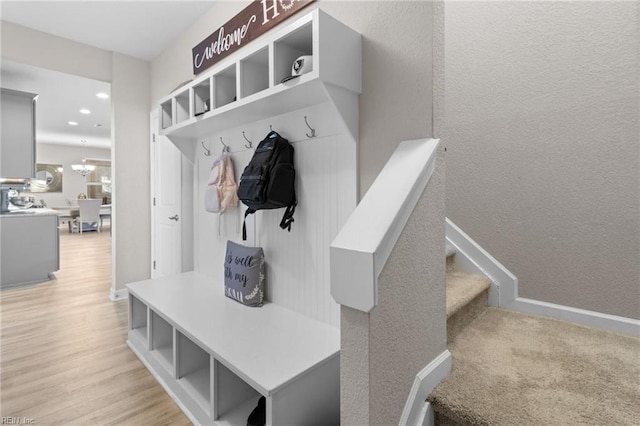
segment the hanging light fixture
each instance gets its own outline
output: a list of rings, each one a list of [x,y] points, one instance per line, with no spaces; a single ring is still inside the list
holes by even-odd
[[[86,162],[86,158],[84,158],[84,148],[86,144],[86,140],[80,140],[83,144],[83,149],[82,154],[83,152],[82,164],[72,164],[71,166],[72,170],[78,173],[84,177],[95,170],[95,165],[87,165]]]

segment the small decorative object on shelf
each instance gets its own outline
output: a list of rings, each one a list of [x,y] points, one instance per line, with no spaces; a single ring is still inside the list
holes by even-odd
[[[301,76],[310,72],[313,70],[313,55],[304,55],[297,58],[294,62],[292,66],[291,75],[282,79],[282,83]]]

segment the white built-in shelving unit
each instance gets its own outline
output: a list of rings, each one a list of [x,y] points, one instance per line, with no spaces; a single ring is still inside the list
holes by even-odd
[[[159,278],[129,284],[130,318],[129,345],[159,381],[176,400],[195,424],[246,424],[246,420],[261,394],[267,398],[267,424],[339,424],[339,360],[340,338],[338,329],[270,303],[260,308],[248,308],[225,297],[208,277],[192,271],[172,277]]]
[[[354,140],[358,140],[358,96],[361,92],[361,38],[359,34],[320,10],[315,10],[290,24],[251,43],[244,49],[218,63],[205,73],[161,100],[161,134],[166,135],[193,161],[197,140],[219,131],[329,101],[339,113],[346,130]],[[293,63],[301,55],[313,55],[313,71],[283,83],[285,77],[290,76]],[[205,112],[205,103],[209,104],[209,110]]]
[[[245,425],[260,396],[266,397],[266,425],[338,424],[340,416],[339,377],[340,332],[337,327],[269,301],[262,308],[249,308],[223,296],[222,277],[216,279],[199,272],[186,273],[128,284],[130,308],[128,344],[161,384],[195,424]],[[329,104],[334,111],[340,134],[347,135],[351,142],[341,149],[340,158],[343,163],[340,179],[353,176],[343,187],[355,188],[358,129],[358,107],[361,90],[361,35],[318,9],[264,35],[223,60],[192,81],[160,100],[160,134],[167,136],[186,156],[197,164],[196,153],[202,139],[228,129],[312,107]],[[290,75],[293,61],[303,55],[313,55],[313,71],[283,83],[283,79]],[[356,193],[354,189],[347,197],[330,193],[335,202],[322,204],[335,206],[355,204]],[[279,283],[272,280],[267,284],[274,295]],[[324,299],[330,298],[327,289],[318,287],[315,293],[326,292]],[[306,239],[307,254],[324,250],[311,251]],[[325,137],[326,145],[335,138]],[[329,216],[339,217],[337,210]]]

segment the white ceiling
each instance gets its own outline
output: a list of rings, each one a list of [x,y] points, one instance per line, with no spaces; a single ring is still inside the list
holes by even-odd
[[[125,54],[147,61],[152,60],[213,5],[213,1],[14,1],[0,0],[0,19],[107,50]],[[111,144],[110,137],[110,100],[99,100],[95,95],[99,92],[109,93],[110,84],[3,60],[1,64],[0,84],[4,87],[39,94],[37,105],[37,138],[39,143],[78,145],[85,139],[87,146],[109,148]],[[91,110],[91,115],[79,114],[82,107]],[[79,126],[69,126],[68,121],[77,121]],[[98,129],[94,124],[103,124]]]
[[[96,93],[110,93],[110,84],[103,82],[8,61],[2,59],[0,81],[1,87],[38,94],[36,105],[36,139],[38,143],[46,143],[68,145],[82,145],[82,140],[86,140],[86,146],[107,148],[111,146],[110,124],[111,99],[97,99]],[[87,115],[80,113],[80,109],[87,108],[91,113]],[[68,121],[74,121],[79,124],[75,126],[69,125]]]
[[[213,1],[10,1],[2,0],[0,4],[0,19],[107,50],[121,53],[148,61],[152,60],[166,47],[213,5]]]

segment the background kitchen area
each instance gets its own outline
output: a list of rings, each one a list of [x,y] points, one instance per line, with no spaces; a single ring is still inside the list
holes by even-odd
[[[110,239],[111,221],[111,116],[110,84],[103,82],[3,60],[1,66],[2,136],[0,140],[0,189],[2,196],[0,220],[0,285],[2,289],[51,280],[61,267],[60,245],[73,244],[76,249],[83,250],[77,244],[92,245],[99,244],[105,248],[104,259],[110,261],[111,253],[107,245],[90,234],[99,234],[100,240]],[[93,204],[99,204],[96,217],[85,209],[84,198],[94,200]]]

